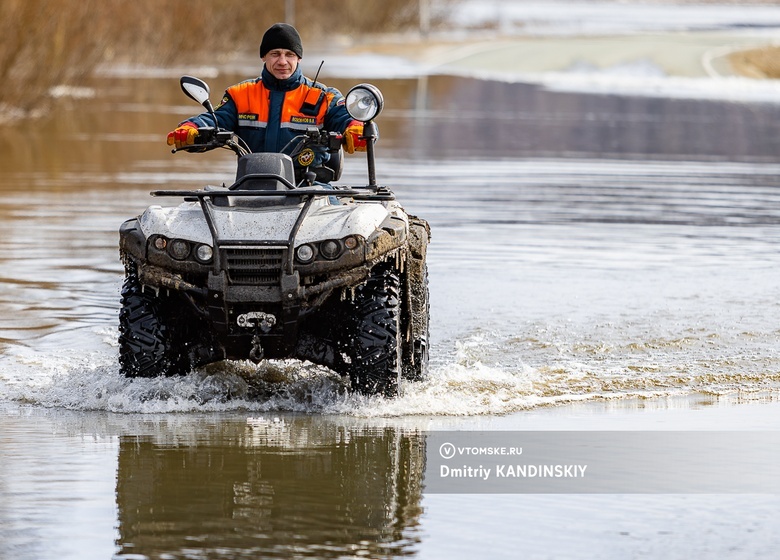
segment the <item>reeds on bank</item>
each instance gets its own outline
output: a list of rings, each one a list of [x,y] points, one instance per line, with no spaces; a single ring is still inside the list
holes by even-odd
[[[257,50],[264,29],[291,14],[305,41],[322,40],[330,34],[358,36],[369,33],[399,31],[417,26],[419,0],[222,0],[218,2],[211,0],[0,0],[0,113],[28,116],[40,112],[52,88],[59,85],[76,86],[100,63],[120,62],[152,65],[217,60],[220,54]]]

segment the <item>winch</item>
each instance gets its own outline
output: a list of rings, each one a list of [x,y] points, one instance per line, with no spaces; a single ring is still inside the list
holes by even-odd
[[[274,315],[262,312],[250,312],[239,315],[237,318],[237,323],[240,327],[253,328],[259,328],[264,333],[268,333],[276,323],[276,318]]]

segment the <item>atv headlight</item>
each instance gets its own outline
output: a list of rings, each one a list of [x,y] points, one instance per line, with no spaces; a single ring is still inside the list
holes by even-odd
[[[207,263],[210,262],[213,256],[213,248],[205,244],[201,244],[196,247],[195,252],[195,256],[197,260],[203,263]]]
[[[341,251],[341,247],[338,241],[332,240],[328,240],[321,243],[319,247],[320,253],[323,257],[329,260],[333,260],[337,258]]]
[[[361,84],[352,88],[348,93],[346,97],[346,107],[349,114],[355,119],[364,122],[370,121],[377,117],[383,108],[383,97],[379,89],[370,84]]]
[[[310,245],[305,244],[298,247],[296,251],[296,256],[299,262],[306,264],[310,262],[314,259],[315,253],[313,247]]]
[[[175,259],[180,260],[184,260],[189,256],[191,248],[189,243],[185,240],[177,239],[173,239],[168,245],[168,251],[170,256]]]

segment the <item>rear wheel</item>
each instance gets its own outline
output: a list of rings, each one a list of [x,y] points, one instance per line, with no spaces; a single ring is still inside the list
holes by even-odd
[[[404,379],[412,381],[419,381],[423,379],[427,372],[429,357],[429,293],[427,267],[423,260],[420,271],[407,270],[407,275],[415,272],[407,284],[409,288],[408,303],[409,310],[408,317],[408,339],[404,345],[402,375]]]
[[[131,265],[127,270],[121,296],[121,308],[119,316],[119,359],[121,373],[128,377],[153,377],[161,375],[174,375],[186,373],[191,368],[186,347],[178,343],[172,313],[167,312],[171,307],[150,289],[144,290],[138,278],[135,267]]]
[[[405,264],[404,287],[405,296],[402,320],[404,336],[402,376],[405,380],[416,381],[422,380],[427,372],[429,353],[429,317],[430,311],[429,298],[428,275],[426,260],[428,244],[430,240],[430,229],[426,221],[410,215],[410,242]]]
[[[388,397],[398,395],[400,373],[401,355],[400,316],[401,311],[400,298],[401,285],[399,273],[385,263],[374,268],[366,283],[355,290],[353,309],[354,328],[350,342],[350,376],[353,389],[366,394],[383,394]]]

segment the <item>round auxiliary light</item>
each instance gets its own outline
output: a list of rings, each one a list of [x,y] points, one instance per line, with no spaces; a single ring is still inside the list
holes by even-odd
[[[352,88],[348,93],[346,97],[346,107],[349,114],[355,119],[364,122],[370,121],[377,117],[383,108],[383,97],[379,89],[370,84],[361,84]]]
[[[184,260],[189,256],[190,252],[190,244],[185,240],[178,239],[174,239],[169,243],[168,247],[168,251],[171,257],[178,260]]]
[[[165,249],[167,245],[167,240],[165,237],[159,236],[154,239],[154,247],[159,250],[165,250]]]
[[[205,263],[211,261],[213,254],[213,248],[205,244],[201,244],[196,247],[195,254],[196,259],[201,262]]]
[[[339,243],[334,240],[328,240],[320,243],[320,252],[324,258],[331,260],[336,259],[339,255],[341,249]]]
[[[314,257],[314,250],[312,246],[304,244],[298,247],[296,251],[296,256],[299,261],[303,263],[307,263],[312,261]]]

